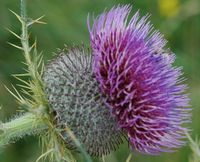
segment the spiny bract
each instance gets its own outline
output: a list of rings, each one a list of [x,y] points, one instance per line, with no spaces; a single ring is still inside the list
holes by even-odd
[[[116,149],[121,142],[122,144],[122,135],[121,131],[117,128],[116,120],[111,116],[108,108],[103,103],[101,94],[99,93],[99,89],[98,84],[96,80],[93,75],[91,66],[92,62],[92,58],[90,52],[86,51],[82,48],[76,48],[61,51],[59,55],[52,61],[46,67],[43,78],[46,87],[45,90],[48,100],[53,112],[55,113],[56,127],[60,129],[61,134],[65,140],[67,147],[71,148],[75,147],[72,141],[69,136],[65,130],[65,126],[69,127],[76,137],[83,145],[84,147],[90,155],[101,156],[107,154],[111,151]]]
[[[171,151],[183,145],[184,141],[181,139],[185,137],[185,129],[182,124],[190,121],[190,115],[188,105],[189,98],[185,93],[186,85],[182,84],[183,79],[182,76],[181,68],[172,66],[175,59],[175,55],[165,49],[166,42],[161,34],[157,31],[153,31],[152,25],[147,21],[148,15],[140,18],[138,11],[128,22],[128,17],[132,8],[127,5],[112,8],[111,10],[102,14],[94,20],[94,24],[91,29],[88,21],[93,59],[93,70],[103,96],[105,96],[105,104],[109,107],[113,114],[117,119],[119,127],[127,133],[130,144],[133,148],[143,153],[152,154],[158,154],[161,152],[166,152]]]

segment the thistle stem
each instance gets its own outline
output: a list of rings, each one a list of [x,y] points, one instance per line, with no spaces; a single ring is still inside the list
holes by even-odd
[[[22,48],[24,52],[24,56],[27,64],[29,73],[32,79],[36,82],[38,82],[38,79],[36,75],[37,71],[35,68],[35,65],[33,64],[30,52],[31,52],[31,49],[29,41],[29,35],[28,30],[29,26],[29,22],[26,11],[26,0],[21,0],[21,23],[22,27],[21,40]]]
[[[4,123],[0,123],[0,147],[1,147],[10,143],[11,142],[16,140],[17,139],[21,138],[26,135],[30,135],[41,132],[42,131],[48,128],[47,127],[47,126],[42,119],[39,119],[35,114],[31,113],[27,113],[23,115],[22,116],[8,122]]]
[[[28,22],[27,17],[25,11],[26,10],[22,8],[27,8],[24,6],[25,4],[26,3],[22,0],[21,5],[22,10],[21,8],[22,27],[21,40],[22,47],[24,51],[24,54],[26,62],[27,63],[30,74],[30,76],[34,79],[35,79],[35,75],[33,63],[32,63],[30,55],[30,50],[28,31],[28,24],[27,20]],[[22,3],[23,1],[24,3]]]

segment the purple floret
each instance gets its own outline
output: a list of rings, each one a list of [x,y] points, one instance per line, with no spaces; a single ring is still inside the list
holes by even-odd
[[[170,152],[180,147],[184,144],[185,132],[188,128],[184,128],[183,124],[190,122],[190,116],[189,99],[185,91],[187,87],[183,82],[181,68],[172,66],[175,59],[175,55],[165,48],[166,42],[162,35],[157,31],[153,31],[152,25],[148,21],[148,15],[140,18],[138,11],[128,22],[128,17],[132,8],[127,5],[112,8],[111,10],[102,14],[95,20],[92,28],[89,27],[91,45],[93,56],[93,71],[98,82],[101,92],[105,98],[105,102],[111,110],[112,115],[116,117],[119,127],[126,132],[131,146],[140,152],[148,154],[158,154],[161,152]]]

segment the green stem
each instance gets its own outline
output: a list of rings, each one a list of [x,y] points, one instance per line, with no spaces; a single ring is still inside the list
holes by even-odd
[[[26,60],[26,64],[27,63],[31,78],[32,76],[34,80],[35,78],[35,76],[33,64],[31,60],[30,53],[29,39],[28,32],[27,17],[25,16],[25,12],[22,16],[21,14],[22,18],[22,27],[21,42],[24,52],[24,55]]]
[[[30,78],[31,81],[30,86],[31,91],[33,92],[32,95],[34,97],[32,97],[37,103],[42,104],[46,104],[46,98],[44,97],[43,90],[43,83],[41,78],[42,74],[40,74],[38,64],[33,60],[37,60],[38,55],[34,53],[38,53],[36,51],[36,46],[35,42],[32,46],[30,46],[29,37],[30,36],[28,30],[30,26],[31,19],[28,18],[26,11],[26,0],[21,0],[21,23],[22,27],[21,36],[21,41],[22,47],[24,54],[25,60],[28,70],[27,70],[29,74]],[[31,52],[34,47],[34,51],[35,50],[33,53]],[[31,86],[31,83],[32,83],[33,86]],[[34,54],[36,55],[33,55]]]
[[[21,16],[22,20],[21,23],[22,27],[21,40],[22,47],[24,51],[24,54],[25,58],[28,68],[30,75],[31,76],[33,80],[37,82],[38,80],[37,76],[36,75],[35,67],[32,61],[30,52],[31,50],[31,48],[29,42],[28,25],[28,19],[26,11],[26,0],[21,0]]]
[[[47,127],[47,126],[42,119],[39,119],[35,114],[31,113],[27,113],[23,115],[22,116],[8,122],[4,123],[0,123],[0,147],[1,147],[14,141],[17,139],[21,138],[26,135],[30,135],[41,132],[42,131],[48,128]]]

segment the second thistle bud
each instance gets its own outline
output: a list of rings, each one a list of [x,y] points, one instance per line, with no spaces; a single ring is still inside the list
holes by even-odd
[[[82,143],[87,152],[91,155],[97,156],[101,156],[107,154],[111,151],[116,149],[120,143],[122,143],[121,131],[117,128],[116,119],[110,115],[109,109],[104,105],[103,98],[99,92],[98,84],[96,80],[93,75],[92,68],[92,58],[90,53],[81,48],[73,48],[73,49],[61,51],[59,55],[52,61],[46,67],[43,78],[44,82],[46,86],[45,91],[50,105],[54,114],[54,118],[56,122],[56,127],[60,129],[60,133],[63,137],[66,143],[66,146],[70,148],[75,148],[75,147],[70,137],[64,127],[69,127],[74,134],[77,139]]]

